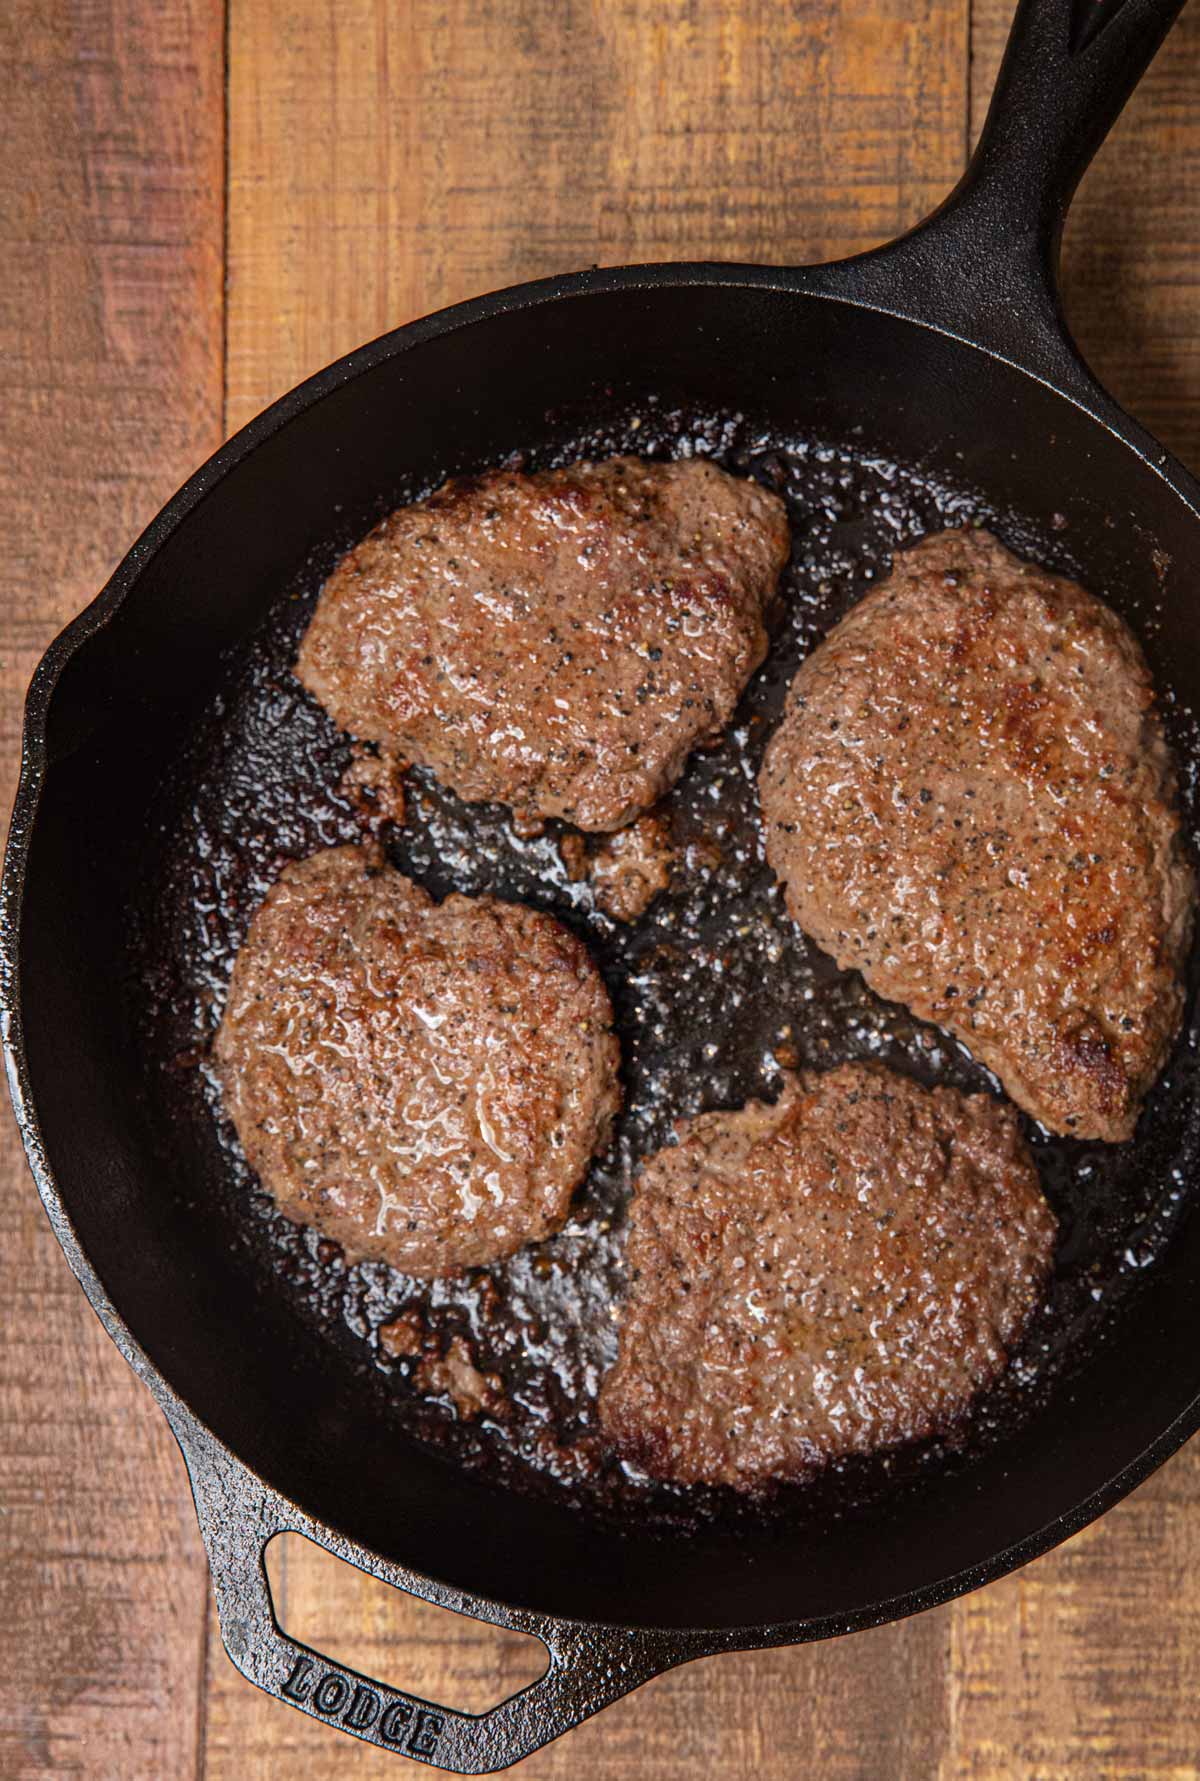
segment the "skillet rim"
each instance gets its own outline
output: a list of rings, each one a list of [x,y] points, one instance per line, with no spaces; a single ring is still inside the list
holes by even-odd
[[[898,268],[918,232],[849,260],[805,268],[719,262],[659,262],[554,275],[452,304],[365,343],[302,381],[245,424],[198,468],[150,521],[99,592],[52,640],[34,670],[24,705],[20,770],[0,881],[0,1029],[10,1096],[29,1167],[56,1238],[90,1303],[124,1359],[153,1393],[183,1451],[199,1509],[197,1468],[212,1464],[211,1446],[230,1463],[244,1482],[329,1537],[326,1545],[373,1575],[387,1569],[401,1586],[441,1606],[462,1609],[502,1625],[624,1628],[624,1623],[579,1618],[507,1604],[386,1560],[319,1519],[255,1471],[193,1411],[133,1336],[83,1247],[47,1158],[23,1036],[19,942],[29,849],[49,765],[45,730],[57,684],[69,660],[112,621],[150,561],[196,508],[267,439],[333,391],[415,346],[510,313],[562,300],[662,289],[743,288],[849,304],[942,336],[1027,377],[1098,425],[1153,472],[1200,522],[1200,482],[1109,394],[1088,369],[1060,316],[1029,340],[1029,362],[903,303],[881,299],[874,274]],[[628,1630],[686,1645],[671,1662],[722,1650],[817,1640],[875,1626],[938,1605],[1010,1573],[1091,1523],[1138,1486],[1200,1429],[1200,1390],[1159,1435],[1088,1496],[990,1557],[892,1597],[847,1612],[810,1619],[705,1628],[641,1624]]]

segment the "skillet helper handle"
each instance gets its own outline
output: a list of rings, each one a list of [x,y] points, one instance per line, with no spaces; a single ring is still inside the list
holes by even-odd
[[[210,1565],[223,1643],[239,1672],[264,1691],[336,1729],[442,1770],[467,1775],[492,1773],[518,1761],[662,1671],[701,1652],[663,1634],[559,1620],[549,1616],[491,1606],[437,1587],[377,1558],[312,1521],[271,1490],[177,1404],[164,1406],[185,1458]],[[290,1638],[277,1624],[265,1567],[265,1546],[279,1532],[298,1532],[369,1574],[421,1598],[537,1637],[549,1651],[549,1667],[537,1681],[488,1711],[475,1715],[420,1699],[353,1671]]]
[[[904,237],[828,270],[833,291],[957,334],[1058,383],[1091,387],[1063,321],[1058,289],[1059,252],[1066,213],[1081,178],[1176,18],[1186,0],[1020,0],[979,142],[959,183],[935,212]]]

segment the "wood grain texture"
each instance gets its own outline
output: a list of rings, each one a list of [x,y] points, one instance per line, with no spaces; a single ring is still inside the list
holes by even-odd
[[[237,425],[283,389],[364,340],[441,305],[509,283],[578,266],[682,257],[769,260],[820,259],[875,244],[929,209],[961,169],[966,122],[966,0],[438,0],[230,0],[229,417]]]
[[[0,10],[0,364],[4,386],[0,444],[0,742],[5,800],[15,784],[22,696],[37,657],[56,630],[92,596],[143,524],[218,438],[220,424],[222,191],[221,9],[193,0],[124,0],[89,5],[10,3]],[[8,1781],[81,1776],[147,1781],[194,1775],[198,1761],[206,1581],[183,1465],[157,1410],[109,1343],[63,1262],[7,1118],[0,1125],[0,1680],[0,1774]]]

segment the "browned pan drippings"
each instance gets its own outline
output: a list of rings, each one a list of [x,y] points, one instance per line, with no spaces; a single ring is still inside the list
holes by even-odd
[[[488,892],[550,909],[588,941],[616,1004],[628,1098],[612,1149],[593,1171],[564,1232],[504,1263],[444,1282],[413,1282],[376,1263],[347,1268],[335,1246],[286,1223],[255,1185],[218,1110],[207,1059],[232,959],[251,913],[286,860],[364,834],[363,808],[340,789],[352,749],[289,672],[328,559],[281,597],[252,652],[230,666],[228,683],[172,766],[160,810],[163,844],[137,925],[133,963],[150,1087],[165,1159],[181,1120],[209,1145],[213,1192],[256,1291],[288,1294],[297,1314],[354,1355],[392,1402],[398,1426],[524,1488],[562,1490],[591,1510],[685,1519],[732,1505],[716,1494],[651,1487],[612,1465],[596,1432],[597,1383],[615,1353],[614,1311],[621,1294],[621,1217],[638,1159],[663,1142],[674,1118],[777,1093],[780,1068],[876,1057],[922,1078],[972,1089],[995,1086],[956,1043],[871,994],[858,977],[842,974],[792,928],[763,857],[754,778],[788,682],[803,655],[888,566],[893,548],[939,526],[986,519],[1012,547],[1071,572],[1069,536],[1031,537],[1013,516],[861,452],[763,438],[745,423],[661,414],[648,403],[602,434],[578,437],[541,463],[629,450],[666,455],[699,448],[786,495],[795,538],[781,626],[720,748],[695,756],[665,805],[677,862],[671,887],[630,927],[612,921],[562,860],[554,826],[535,839],[518,837],[504,809],[463,805],[419,771],[406,779],[407,822],[380,830],[394,862],[434,894]],[[779,1493],[788,1514],[826,1513],[930,1464],[963,1463],[1034,1404],[1045,1381],[1103,1338],[1109,1310],[1143,1278],[1172,1231],[1200,1151],[1200,1071],[1193,1013],[1132,1143],[1114,1148],[1046,1137],[1029,1127],[1043,1183],[1061,1220],[1060,1260],[1051,1298],[1002,1384],[974,1411],[957,1444],[853,1466],[813,1488]],[[1184,778],[1188,833],[1197,845],[1197,725],[1164,695],[1165,714]],[[1154,625],[1152,612],[1125,613],[1142,636]]]

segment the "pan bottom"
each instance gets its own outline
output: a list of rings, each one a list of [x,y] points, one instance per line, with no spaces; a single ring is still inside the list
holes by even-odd
[[[1053,1137],[1024,1122],[1062,1233],[1053,1289],[1004,1378],[945,1440],[831,1468],[817,1480],[750,1504],[725,1492],[657,1486],[610,1459],[598,1431],[595,1394],[617,1347],[614,1314],[622,1293],[621,1222],[639,1160],[663,1142],[675,1118],[778,1093],[781,1070],[875,1057],[926,1081],[998,1092],[998,1084],[953,1040],[872,994],[857,975],[841,972],[792,927],[764,858],[755,786],[758,765],[797,663],[887,568],[895,548],[941,526],[984,521],[1016,550],[1086,580],[1066,531],[1037,532],[972,489],[873,455],[862,439],[833,444],[771,435],[740,416],[689,414],[646,398],[591,432],[554,424],[555,443],[523,460],[531,467],[628,450],[659,458],[699,452],[782,493],[789,505],[794,545],[772,648],[719,748],[697,754],[663,805],[677,861],[670,886],[633,925],[614,923],[564,865],[553,822],[540,837],[518,836],[503,808],[464,805],[420,770],[407,775],[405,824],[378,824],[342,787],[352,747],[289,672],[324,574],[363,525],[343,530],[274,603],[251,648],[229,663],[225,682],[170,764],[153,820],[143,898],[132,919],[129,978],[152,1118],[165,1160],[186,1144],[251,1291],[285,1295],[297,1319],[339,1350],[352,1386],[377,1392],[397,1430],[519,1489],[552,1493],[605,1520],[687,1530],[700,1519],[829,1518],[920,1482],[930,1467],[961,1466],[1007,1439],[1099,1342],[1119,1338],[1119,1310],[1149,1278],[1182,1213],[1200,1150],[1200,1083],[1195,1008],[1132,1142],[1115,1148]],[[586,940],[610,987],[623,1044],[626,1102],[609,1151],[592,1169],[563,1232],[501,1264],[445,1281],[416,1282],[379,1263],[348,1265],[336,1245],[286,1222],[258,1187],[222,1114],[207,1059],[233,958],[253,911],[286,860],[362,836],[372,825],[397,866],[439,898],[453,891],[518,899],[551,911]],[[1180,761],[1189,842],[1197,850],[1200,729],[1163,687],[1164,716]],[[482,1409],[466,1415],[440,1387],[447,1353],[466,1354],[489,1383]],[[419,497],[427,489],[397,488],[382,506]],[[401,1317],[406,1341],[390,1349],[386,1329]]]

